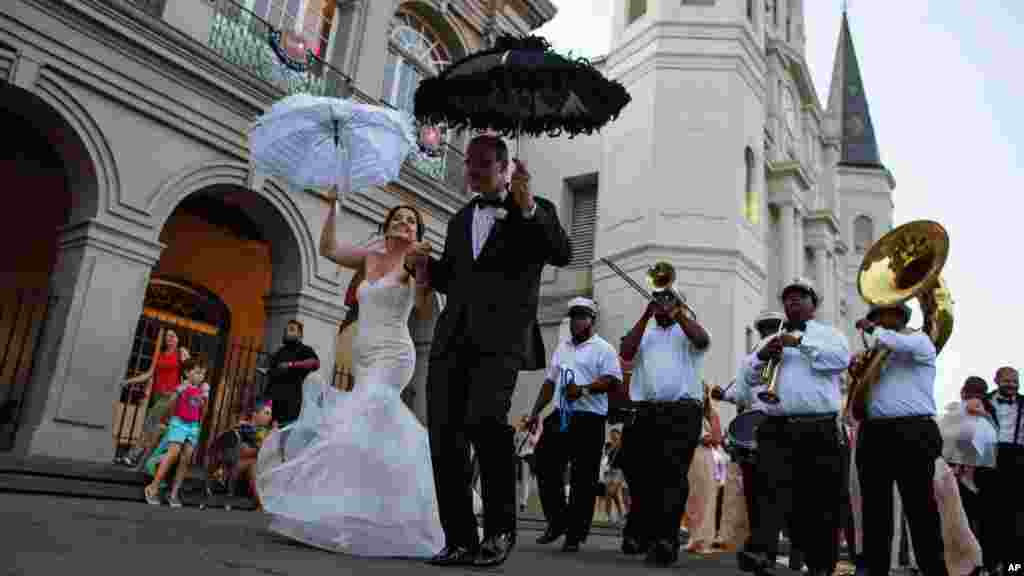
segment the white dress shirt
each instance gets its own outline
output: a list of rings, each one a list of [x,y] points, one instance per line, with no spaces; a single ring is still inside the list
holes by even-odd
[[[878,346],[892,351],[882,368],[879,380],[871,390],[867,410],[868,418],[876,418],[916,416],[934,416],[936,412],[934,396],[934,385],[936,374],[936,349],[930,338],[921,331],[903,333],[878,327],[874,331]]]
[[[474,208],[472,228],[472,244],[474,260],[478,257],[484,245],[494,226],[497,216],[498,207],[476,205]],[[523,214],[524,218],[530,219],[534,217],[536,210],[536,202],[530,211],[523,210]],[[508,192],[502,192],[499,196],[500,201],[504,202]],[[479,192],[474,197],[480,196]]]
[[[587,340],[578,345],[574,344],[571,337],[560,344],[554,353],[545,378],[555,383],[554,398],[559,399],[564,395],[568,372],[577,386],[588,386],[603,376],[611,376],[621,381],[623,376],[618,354],[610,344],[595,333]],[[585,395],[568,403],[572,412],[586,412],[606,416],[608,412],[608,393]]]
[[[814,320],[809,320],[799,347],[784,347],[782,360],[778,371],[776,392],[780,400],[778,404],[764,404],[764,411],[770,415],[802,415],[836,413],[840,410],[840,376],[848,367],[850,360],[849,346],[846,337],[833,327]],[[747,374],[747,384],[752,389],[762,384],[760,373],[764,363],[754,355]]]
[[[630,398],[635,401],[677,401],[683,399],[689,399],[702,402],[704,397],[703,377],[703,362],[707,349],[699,350],[695,347],[677,322],[673,322],[668,328],[662,328],[652,319],[646,328],[634,359],[634,368],[630,386]]]
[[[759,385],[753,389],[749,386],[747,374],[754,362],[756,362],[756,351],[748,355],[741,364],[739,370],[733,385],[727,390],[723,391],[723,400],[731,402],[742,408],[757,411],[765,411],[765,403],[759,398],[758,394],[766,390],[767,386]]]
[[[995,410],[999,426],[998,429],[998,443],[1014,443],[1015,429],[1018,424],[1018,413],[1019,407],[1018,402],[1008,403],[1002,403],[998,401],[998,393],[992,400]],[[1016,434],[1018,444],[1024,444],[1024,431]],[[1024,420],[1023,416],[1020,420]]]

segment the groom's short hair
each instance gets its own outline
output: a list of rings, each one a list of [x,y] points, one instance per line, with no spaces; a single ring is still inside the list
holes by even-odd
[[[508,148],[504,141],[501,137],[491,134],[479,134],[470,140],[470,145],[474,142],[479,142],[487,145],[494,149],[495,153],[495,158],[497,162],[507,162],[509,158]]]

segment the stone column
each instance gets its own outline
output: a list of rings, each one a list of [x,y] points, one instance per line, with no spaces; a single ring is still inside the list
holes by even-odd
[[[780,205],[780,228],[779,232],[780,242],[780,281],[783,286],[795,277],[796,274],[794,265],[795,259],[794,251],[795,231],[794,205],[788,203]]]
[[[32,375],[15,440],[14,452],[20,456],[41,456],[110,463],[114,454],[114,441],[111,429],[114,407],[126,369],[150,274],[164,246],[135,237],[96,221],[86,221],[59,230],[57,262],[50,280],[51,305],[43,326]]]
[[[794,216],[795,222],[794,228],[795,238],[794,242],[797,248],[795,256],[794,271],[794,275],[802,277],[806,274],[805,268],[806,258],[804,229],[805,225],[801,214],[799,210],[794,208],[795,212]],[[821,290],[820,285],[815,288]]]
[[[821,296],[822,300],[818,312],[818,317],[823,321],[827,323],[831,322],[831,317],[829,310],[832,303],[831,293],[829,289],[828,281],[826,248],[823,246],[817,246],[813,248],[815,265],[815,288]]]
[[[287,324],[291,320],[297,320],[303,324],[303,342],[313,348],[320,361],[320,374],[330,385],[334,376],[338,328],[345,314],[340,298],[328,300],[304,293],[272,294],[265,298],[266,321],[265,340],[265,349],[272,353],[282,346],[282,340]]]
[[[366,13],[358,18],[364,25],[358,29],[359,38],[353,39],[354,46],[351,58],[346,57],[350,67],[348,72],[355,81],[355,86],[372,98],[381,98],[383,89],[384,74],[388,53],[388,26],[399,3],[392,0],[360,0],[361,10]]]

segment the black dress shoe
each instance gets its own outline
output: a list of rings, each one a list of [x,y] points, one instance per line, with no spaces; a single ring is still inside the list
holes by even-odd
[[[476,566],[487,567],[497,566],[505,562],[515,546],[516,537],[514,531],[486,538],[481,545],[479,552],[474,563]]]
[[[549,544],[559,539],[565,532],[564,530],[555,529],[548,527],[543,534],[536,539],[536,543],[543,545]]]
[[[763,555],[743,550],[737,552],[737,563],[741,571],[760,574],[769,568],[773,566],[773,563],[769,562]]]
[[[567,538],[562,547],[562,552],[570,552],[572,553],[580,551],[580,541],[574,540]]]
[[[459,546],[446,546],[443,550],[429,560],[428,563],[433,565],[444,566],[473,565],[476,558],[476,554],[468,548]]]
[[[679,553],[679,549],[678,545],[666,539],[662,539],[655,542],[651,547],[647,554],[646,563],[662,567],[666,567],[671,566],[678,561]]]
[[[629,555],[634,555],[643,553],[647,551],[647,546],[637,538],[629,536],[625,536],[622,541],[621,548],[622,553]]]

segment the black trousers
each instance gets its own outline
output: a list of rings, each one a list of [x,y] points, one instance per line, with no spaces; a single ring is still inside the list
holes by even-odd
[[[942,454],[942,439],[937,423],[930,417],[866,419],[861,425],[858,438],[857,465],[862,497],[862,506],[865,567],[872,576],[888,575],[890,569],[893,533],[893,482],[897,486],[909,527],[918,566],[925,576],[949,576],[944,557],[940,517],[934,493],[935,460]]]
[[[835,418],[822,416],[811,419],[769,417],[760,424],[757,431],[758,459],[755,471],[755,487],[758,525],[752,526],[751,546],[747,550],[774,563],[778,554],[779,534],[783,527],[788,527],[792,545],[801,551],[809,569],[831,573],[837,561],[834,548],[834,534],[839,525],[839,508],[841,483],[841,462],[839,434]]]
[[[1000,443],[997,448],[997,461],[995,470],[977,470],[976,477],[979,488],[982,511],[981,542],[983,557],[987,568],[992,569],[1001,563],[1005,565],[1021,562],[1024,555],[1021,551],[1021,543],[1024,539],[1024,503],[1020,495],[1020,487],[1024,481],[1024,447],[1007,443]]]
[[[560,410],[555,410],[545,421],[542,435],[535,450],[538,464],[537,478],[539,494],[544,514],[551,529],[566,532],[566,542],[583,542],[589,534],[594,513],[605,434],[606,417],[595,413],[579,412],[572,414],[568,429],[564,432],[559,430]],[[566,467],[570,467],[570,495],[567,503],[563,483]]]
[[[516,530],[516,492],[514,430],[506,421],[519,369],[522,364],[522,358],[483,355],[471,348],[461,348],[449,352],[442,358],[431,357],[428,371],[427,394],[428,426],[439,512],[447,546],[478,547],[478,524],[474,514],[471,487],[473,472],[470,456],[471,444],[479,466],[484,514],[485,538]]]
[[[666,540],[678,547],[681,523],[688,495],[687,473],[702,432],[703,410],[698,403],[663,403],[638,409],[633,422],[623,427],[622,442],[623,471],[630,489],[631,505],[622,536],[636,539],[644,547],[658,540]]]

